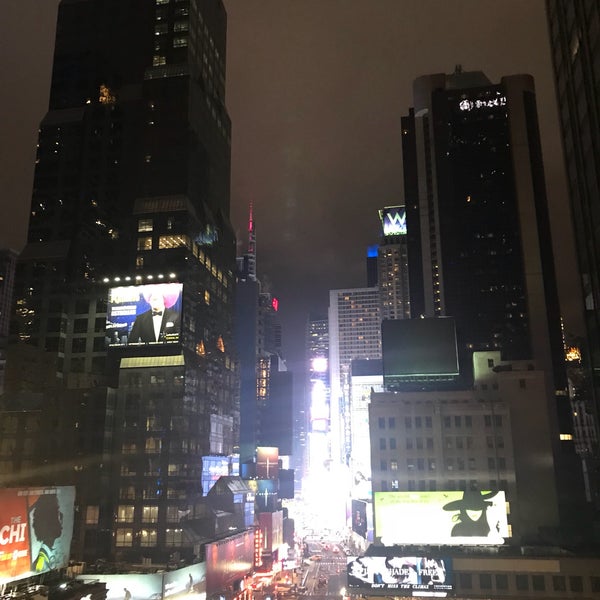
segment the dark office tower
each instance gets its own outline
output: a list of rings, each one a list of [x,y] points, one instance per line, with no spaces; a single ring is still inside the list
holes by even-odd
[[[551,420],[548,434],[552,442],[563,516],[569,513],[567,507],[577,494],[569,492],[566,476],[576,472],[576,467],[569,466],[573,454],[572,425],[566,387],[563,346],[533,80],[529,75],[506,76],[493,85],[482,72],[464,72],[458,67],[452,75],[437,74],[420,77],[414,83],[414,112],[406,117],[407,131],[414,130],[414,155],[405,155],[405,164],[412,179],[415,167],[418,192],[425,312],[427,316],[452,316],[456,323],[460,370],[464,383],[472,382],[472,355],[474,351],[500,351],[503,360],[532,360],[546,375],[548,392],[546,410]]]
[[[408,270],[411,313],[412,318],[424,315],[425,309],[423,282],[423,271],[420,263],[421,251],[421,235],[420,222],[416,144],[414,111],[411,107],[408,116],[401,118],[403,161],[404,191],[407,229],[406,234],[407,251],[409,255]],[[415,257],[412,261],[409,257]]]
[[[453,316],[456,320],[461,366],[464,373],[470,371],[472,351],[500,350],[507,359],[536,358],[550,373],[554,371],[557,389],[565,389],[561,332],[536,112],[533,79],[528,76],[503,77],[499,84],[493,84],[480,72],[463,72],[459,68],[455,73],[419,77],[414,84],[414,113],[405,119],[413,121],[416,156],[404,154],[409,180],[416,170],[418,191],[425,311],[428,316]]]
[[[74,483],[77,487],[77,510],[72,557],[91,561],[98,556],[136,561],[143,557],[162,562],[175,552],[190,560],[195,551],[179,515],[186,513],[191,525],[200,508],[202,455],[231,454],[238,438],[237,374],[232,338],[235,244],[229,218],[230,124],[225,105],[226,14],[221,0],[63,0],[59,7],[49,111],[41,123],[27,246],[20,262],[16,281],[15,360],[35,358],[52,376],[32,378],[31,385],[48,396],[45,407],[53,413],[43,422],[58,443],[49,452],[37,457],[36,483]],[[165,307],[153,314],[158,296]]]
[[[546,0],[547,13],[564,152],[581,281],[587,334],[587,347],[582,348],[583,367],[592,384],[590,390],[585,390],[587,409],[594,414],[597,428],[600,411],[600,5],[595,0]],[[600,485],[596,474],[596,485]]]
[[[0,251],[0,396],[4,390],[5,367],[6,361],[6,348],[8,340],[10,318],[13,293],[15,270],[17,254],[14,250],[4,249]]]

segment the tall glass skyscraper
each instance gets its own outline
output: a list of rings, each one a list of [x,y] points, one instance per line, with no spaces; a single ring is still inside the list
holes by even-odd
[[[550,429],[541,435],[550,436],[563,514],[570,514],[577,494],[572,492],[580,482],[569,482],[569,476],[577,472],[572,436],[573,430],[564,364],[564,352],[547,203],[533,77],[526,75],[505,76],[495,85],[481,72],[464,72],[458,66],[454,73],[422,76],[414,81],[414,107],[403,121],[405,179],[416,198],[406,198],[409,216],[420,225],[420,255],[408,259],[420,263],[423,279],[424,312],[427,317],[448,316],[455,318],[462,385],[472,383],[472,356],[474,351],[500,351],[503,360],[532,360],[546,375],[546,404],[542,409],[550,416]]]
[[[235,242],[229,219],[230,127],[225,101],[226,13],[220,0],[62,0],[59,9],[49,108],[40,129],[27,245],[19,261],[15,288],[16,308],[11,361],[22,377],[12,378],[14,392],[24,388],[40,394],[43,417],[37,450],[4,466],[3,484],[76,484],[77,507],[72,557],[87,560],[99,557],[136,561],[146,556],[163,563],[174,551],[189,559],[197,552],[188,528],[200,514],[202,455],[231,455],[238,439],[239,413],[237,375],[232,336]],[[44,365],[33,373],[30,365]]]
[[[588,436],[585,446],[594,449],[596,466],[589,465],[594,472],[596,505],[600,507],[600,482],[598,462],[597,434],[600,409],[600,5],[595,0],[546,0],[547,13],[564,152],[584,305],[587,343],[583,349],[584,385],[585,411],[594,417],[596,431]]]

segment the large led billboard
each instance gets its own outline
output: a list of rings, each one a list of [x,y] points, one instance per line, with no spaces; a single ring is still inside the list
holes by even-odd
[[[0,489],[0,584],[16,579],[64,567],[68,565],[73,526],[75,489],[71,486],[56,487]]]
[[[123,286],[110,289],[108,298],[106,332],[109,346],[145,345],[179,343],[181,328],[182,283],[159,283],[136,286]]]
[[[248,530],[229,538],[205,544],[206,562],[206,593],[210,595],[228,589],[237,589],[242,580],[254,569],[254,530]]]
[[[437,492],[374,492],[374,514],[375,538],[386,546],[409,544],[454,545],[501,545],[509,535],[505,494],[501,491],[441,491]]]
[[[351,506],[352,513],[351,518],[352,530],[360,536],[366,539],[367,535],[367,502],[360,500],[352,499]]]
[[[279,463],[279,451],[278,447],[273,447],[262,446],[257,447],[256,456],[256,477],[260,479],[278,479]]]
[[[455,325],[454,319],[447,317],[429,318],[386,320],[382,321],[382,348],[384,381],[386,388],[396,381],[408,381],[418,379],[436,378],[449,379],[457,376],[459,372]]]
[[[347,559],[347,587],[351,590],[361,590],[366,593],[376,590],[395,592],[402,592],[398,595],[430,596],[444,597],[453,590],[453,576],[451,559],[426,556],[412,556],[391,555],[387,556],[364,556]]]
[[[188,600],[204,600],[206,596],[206,562],[201,562],[179,569],[171,571],[151,573],[117,574],[95,574],[81,575],[76,578],[82,581],[100,581],[106,585],[106,600],[122,600],[128,596],[133,600],[174,600],[184,597]]]
[[[379,211],[383,232],[384,236],[407,235],[406,212],[404,206],[397,206],[395,207],[387,207]]]

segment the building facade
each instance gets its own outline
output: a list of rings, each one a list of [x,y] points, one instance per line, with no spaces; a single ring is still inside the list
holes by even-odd
[[[586,437],[581,439],[581,444],[585,444],[591,491],[596,506],[600,506],[600,480],[599,453],[597,441],[591,445],[585,442],[598,439],[600,384],[600,248],[598,199],[600,191],[600,8],[596,2],[580,0],[547,0],[546,7],[564,154],[581,283],[586,331],[586,339],[581,348],[581,369],[585,376],[579,383],[578,396],[575,400],[579,413],[591,416],[591,435],[579,428],[575,433],[586,433]]]
[[[533,360],[546,379],[547,401],[544,412],[548,415],[560,501],[565,518],[571,513],[572,485],[566,483],[573,472],[582,470],[574,452],[571,410],[568,396],[562,333],[538,126],[534,82],[530,75],[505,76],[495,85],[482,72],[463,72],[459,65],[454,73],[421,76],[413,82],[414,106],[403,121],[404,165],[408,180],[418,195],[417,209],[411,202],[409,214],[420,223],[421,256],[410,258],[421,263],[426,316],[452,316],[456,322],[459,361],[462,385],[473,385],[472,356],[475,351],[500,351],[503,360]]]
[[[225,105],[226,15],[221,1],[88,0],[60,2],[49,109],[41,124],[27,245],[20,258],[15,285],[16,311],[11,360],[16,374],[11,380],[15,394],[23,385],[44,394],[46,439],[62,440],[33,455],[34,468],[28,473],[8,473],[7,478],[29,477],[36,483],[77,485],[77,512],[72,555],[90,561],[98,557],[136,561],[142,556],[161,563],[175,552],[191,560],[194,548],[183,521],[202,511],[201,456],[232,453],[238,442],[239,411],[237,363],[233,344],[232,313],[234,290],[235,240],[229,220],[230,124]],[[160,317],[148,316],[151,326],[132,325],[134,315],[146,310],[160,288],[165,306]],[[46,367],[34,377],[26,375],[27,356]],[[166,283],[178,293],[167,301]]]
[[[350,422],[349,403],[350,367],[353,359],[381,359],[381,323],[379,291],[378,287],[335,290],[330,290],[328,321],[329,325],[329,363],[331,387],[330,406],[331,423],[330,432],[331,457],[334,462],[347,465],[350,453]]]

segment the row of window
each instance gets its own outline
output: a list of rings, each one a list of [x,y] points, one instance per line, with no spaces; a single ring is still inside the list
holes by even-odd
[[[121,448],[122,454],[138,454],[138,450],[142,450],[144,454],[157,454],[161,452],[163,448],[162,439],[157,437],[148,437],[143,445],[138,443],[129,441],[123,443]],[[172,440],[169,445],[171,452],[181,452],[185,453],[190,452],[196,452],[200,447],[200,443],[195,440],[180,439],[178,440]]]
[[[413,458],[411,457],[406,459],[406,471],[412,471],[416,470],[421,471],[436,471],[437,467],[436,458]],[[461,457],[445,459],[445,471],[451,471],[456,470],[461,471],[468,470],[476,470],[476,460],[473,456],[466,460]],[[503,457],[487,457],[487,464],[489,470],[506,470],[506,459]],[[393,471],[397,471],[399,467],[398,460],[393,459],[389,461],[385,460],[380,460],[380,471],[387,471],[389,465],[389,470]]]
[[[445,429],[452,428],[473,428],[473,417],[470,415],[457,415],[453,416],[443,416],[442,424]],[[408,429],[417,428],[433,428],[433,421],[431,416],[418,416],[414,417],[404,417],[404,428]],[[502,415],[494,415],[488,414],[484,416],[484,423],[485,427],[503,427],[503,419]],[[397,423],[395,417],[387,417],[387,429],[396,429]],[[386,429],[386,417],[378,417],[378,429]]]
[[[450,478],[444,481],[439,481],[435,479],[431,479],[427,480],[423,479],[418,480],[410,479],[402,482],[405,484],[408,491],[437,491],[439,489],[443,491],[463,491],[468,489],[476,491],[481,489],[483,484],[487,486],[492,490],[508,490],[508,481],[505,479],[489,479],[487,484],[477,479],[468,480],[464,479],[455,480]],[[400,480],[396,479],[388,480],[380,480],[379,489],[382,491],[396,491],[400,490]]]
[[[514,587],[519,591],[529,591],[542,592],[547,591],[564,592],[568,591],[575,592],[584,592],[584,577],[575,575],[557,575],[547,576],[539,574],[514,574]],[[509,580],[513,576],[505,573],[490,574],[484,573],[474,576],[470,573],[459,573],[458,582],[460,589],[467,590],[473,589],[473,580],[477,578],[480,590],[492,590],[505,591],[509,589]],[[591,592],[600,592],[600,576],[591,576],[589,582]]]
[[[154,484],[149,484],[140,488],[140,494],[136,493],[136,486],[124,486],[120,488],[120,498],[123,500],[135,500],[139,498],[146,500],[157,500],[165,497],[169,499],[186,499],[187,496],[186,491],[174,488],[166,488],[166,494],[164,489],[159,487]]]
[[[445,449],[452,450],[469,450],[473,448],[476,440],[471,436],[445,436],[443,441]],[[424,438],[420,437],[415,438],[405,438],[404,445],[406,450],[423,450],[421,449],[433,450],[435,446],[433,437],[428,437]],[[397,450],[399,445],[397,438],[379,438],[379,450],[383,451],[390,450]],[[505,445],[503,436],[486,436],[486,445],[488,449],[503,449]]]
[[[115,535],[115,545],[122,548],[135,546],[146,547],[153,547],[157,545],[157,530],[153,528],[146,528],[135,531],[131,528],[117,528]],[[168,547],[178,547],[183,545],[183,530],[175,528],[171,529],[169,528],[164,531],[165,539],[164,545]],[[133,543],[135,538],[136,544]]]

